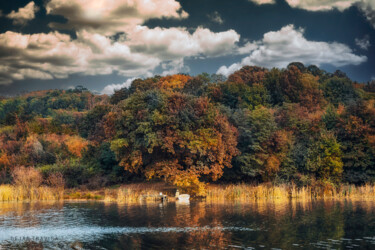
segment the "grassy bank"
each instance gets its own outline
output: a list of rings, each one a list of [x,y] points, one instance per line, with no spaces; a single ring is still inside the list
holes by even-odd
[[[344,198],[351,199],[375,199],[375,185],[368,184],[363,186],[345,185],[338,187],[330,185],[298,188],[293,185],[283,185],[277,186],[264,184],[260,185],[237,184],[235,185],[208,185],[205,200],[211,202],[223,202],[228,201],[249,202],[261,200],[286,200],[290,199],[301,200],[309,200],[325,198],[326,199],[340,199]],[[0,185],[0,201],[17,201],[40,200],[100,200],[108,202],[117,202],[132,203],[142,201],[151,201],[156,200],[157,195],[162,192],[170,197],[174,197],[175,188],[162,183],[144,183],[140,184],[131,184],[92,191],[88,190],[70,189],[64,190],[60,188],[55,188],[43,186],[33,188],[25,188],[21,186],[5,185]]]

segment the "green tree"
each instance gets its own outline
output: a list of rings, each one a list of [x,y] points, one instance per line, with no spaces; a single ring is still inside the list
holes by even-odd
[[[312,144],[309,148],[308,152],[307,169],[314,174],[318,179],[325,180],[329,180],[338,183],[342,180],[343,166],[341,146],[337,141],[335,137],[332,133],[322,133],[319,139]]]

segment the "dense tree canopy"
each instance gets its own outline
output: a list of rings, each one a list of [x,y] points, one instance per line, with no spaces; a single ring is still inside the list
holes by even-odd
[[[129,88],[118,89],[112,96],[92,94],[82,86],[69,90],[54,90],[34,92],[15,97],[0,99],[0,182],[11,182],[10,170],[17,166],[35,166],[45,174],[60,172],[65,177],[68,186],[84,185],[90,188],[135,180],[162,179],[196,194],[202,193],[204,183],[213,181],[294,183],[304,185],[318,182],[362,184],[375,181],[375,83],[353,83],[342,71],[328,73],[313,65],[308,66],[295,62],[284,69],[268,69],[252,66],[246,66],[230,75],[227,80],[223,76],[204,73],[194,76],[181,74],[134,80]]]

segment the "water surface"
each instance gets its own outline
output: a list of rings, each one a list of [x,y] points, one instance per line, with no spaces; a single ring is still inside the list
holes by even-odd
[[[165,203],[152,203],[132,205],[97,202],[72,202],[50,203],[46,202],[26,203],[0,203],[0,249],[18,249],[22,248],[47,249],[80,249],[225,249],[326,249],[375,249],[375,201],[317,201],[315,202],[277,202],[212,204],[204,202],[194,202],[183,204],[173,202]]]

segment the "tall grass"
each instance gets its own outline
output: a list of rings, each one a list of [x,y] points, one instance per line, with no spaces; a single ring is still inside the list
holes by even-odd
[[[342,198],[355,199],[375,199],[375,185],[369,184],[362,186],[346,185],[342,185],[339,187],[329,184],[303,187],[299,188],[294,185],[280,185],[278,186],[266,184],[256,185],[239,184],[235,185],[208,185],[206,200],[214,202],[231,201],[247,201],[270,200],[286,200],[291,199],[302,200],[325,199],[338,199]]]
[[[131,184],[125,185],[115,189],[105,189],[105,196],[104,201],[108,202],[131,203],[149,201],[158,201],[160,200],[159,196],[160,192],[167,193],[171,196],[173,187],[168,186],[162,183],[149,184],[147,183],[142,184]]]
[[[360,200],[371,199],[375,199],[375,185],[369,184],[361,186],[347,185],[343,185],[336,187],[330,184],[319,185],[303,187],[299,188],[294,185],[278,185],[278,186],[267,184],[256,185],[242,184],[231,184],[229,185],[208,185],[205,200],[209,202],[232,202],[277,201],[279,202],[291,200],[302,201],[310,201],[316,199],[356,199]],[[74,190],[76,189],[65,190],[60,186],[55,187],[47,186],[27,187],[20,185],[0,185],[0,201],[48,200],[74,199],[87,200],[102,200],[106,202],[128,203],[132,203],[152,201],[160,201],[159,193],[167,194],[171,201],[174,196],[175,188],[162,183],[143,183],[141,184],[129,184],[117,187],[92,191]],[[51,178],[51,182],[60,183],[61,181],[56,176]]]
[[[63,198],[63,193],[61,190],[51,187],[43,186],[28,188],[27,189],[21,186],[5,185],[0,185],[0,201],[25,201],[30,200],[28,201],[37,200],[59,200]]]

